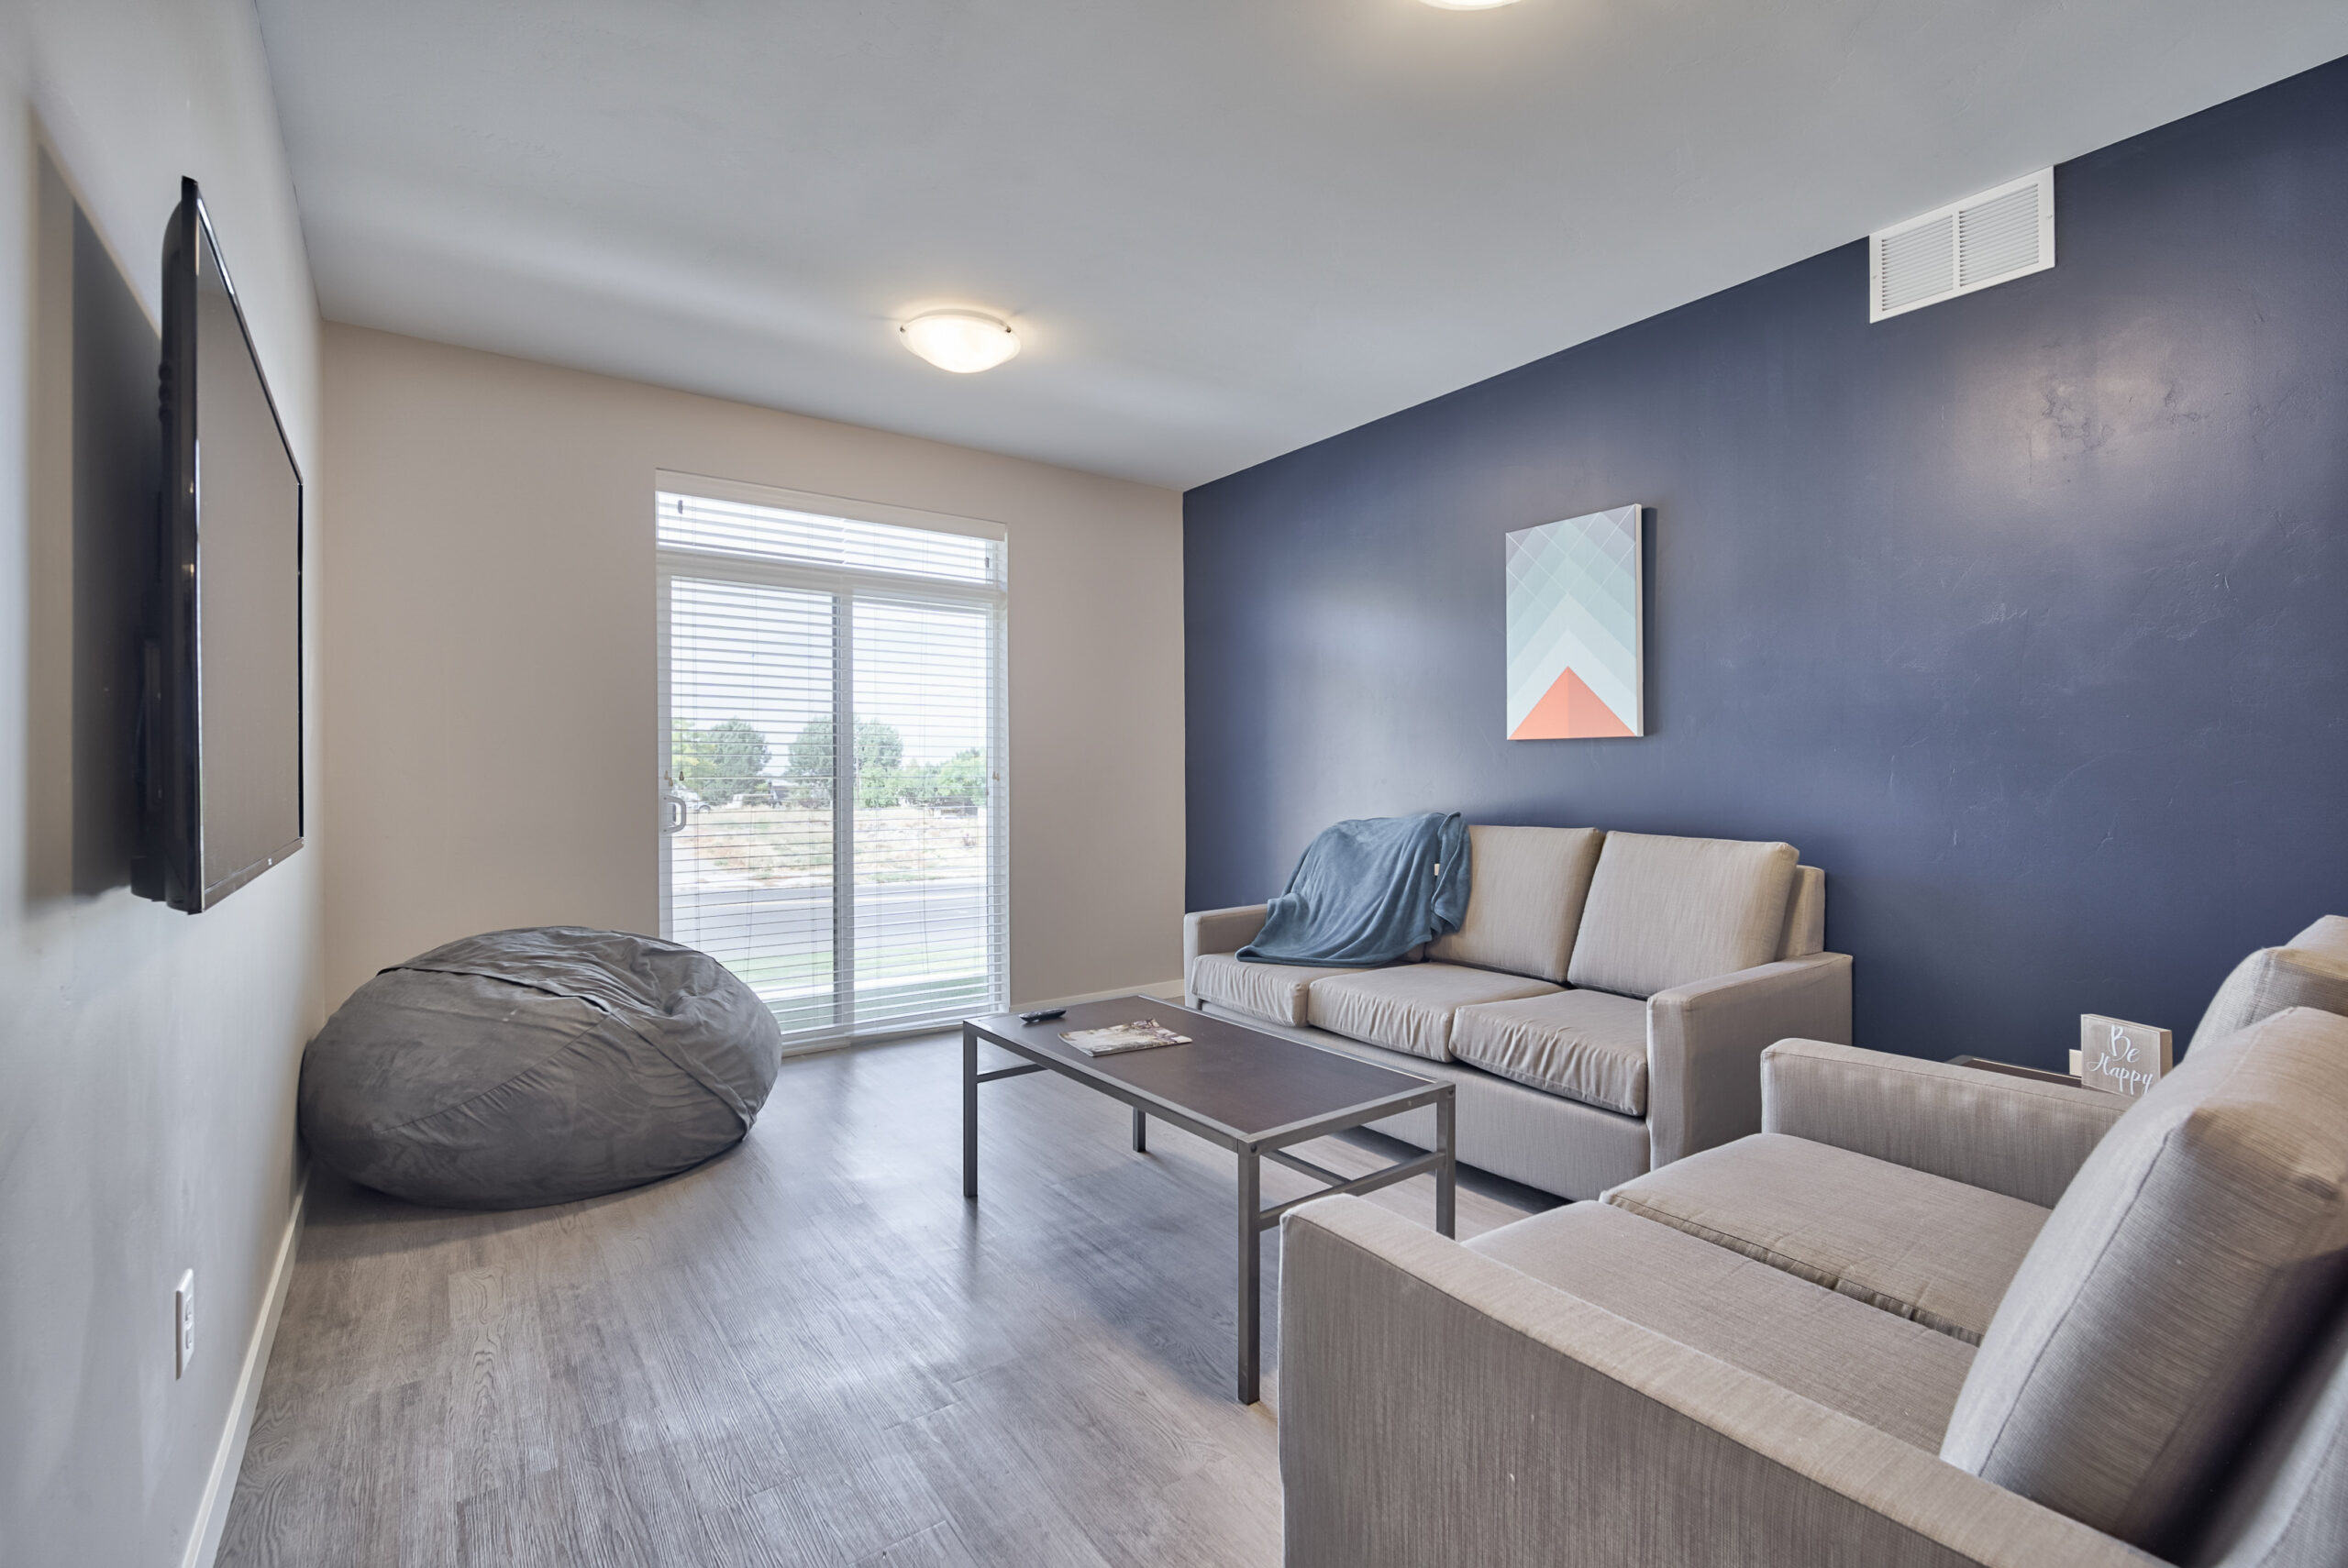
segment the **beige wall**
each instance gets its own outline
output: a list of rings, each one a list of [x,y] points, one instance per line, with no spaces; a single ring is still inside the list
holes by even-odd
[[[323,788],[338,831],[326,884],[327,994],[337,1001],[382,966],[473,931],[558,922],[657,931],[658,737],[652,488],[659,469],[994,521],[1009,527],[1012,989],[1021,1001],[1165,981],[1179,975],[1183,871],[1183,742],[1180,502],[1170,491],[357,328],[329,326],[325,348],[327,440],[338,472],[336,563],[323,611],[323,702],[330,717]]]
[[[317,318],[255,18],[246,0],[11,0],[0,5],[0,1562],[165,1568],[204,1557],[206,1505],[233,1486],[247,1357],[265,1322],[294,1198],[294,1085],[300,1049],[320,1019],[320,822],[313,811],[310,846],[199,917],[135,899],[111,859],[84,853],[121,769],[105,752],[124,738],[76,660],[112,597],[90,528],[152,525],[152,459],[121,460],[144,437],[151,451],[161,240],[184,173],[200,179],[305,479],[312,567],[329,560],[330,514],[317,436]],[[197,1272],[197,1353],[184,1378],[173,1376],[172,1289],[188,1267]],[[103,356],[75,351],[76,296],[121,329]],[[76,274],[73,211],[78,195],[98,240]],[[59,173],[44,174],[36,142],[46,137]],[[94,429],[86,410],[92,396],[112,410]]]

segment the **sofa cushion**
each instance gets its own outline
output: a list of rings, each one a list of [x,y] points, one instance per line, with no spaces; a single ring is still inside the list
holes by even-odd
[[[1567,976],[1572,985],[1643,998],[1677,986],[1750,968],[1773,960],[1779,946],[1798,857],[1791,845],[1610,833],[1600,852]]]
[[[1983,1340],[1941,1451],[1944,1460],[2147,1551],[2172,1558],[2255,1419],[2335,1299],[2348,1244],[2348,1019],[2295,1008],[2195,1051],[2130,1109],[2088,1156],[2023,1262]]]
[[[1979,1343],[2005,1291],[2050,1212],[2036,1205],[1838,1148],[1781,1134],[1762,1133],[1688,1156],[1608,1192],[1606,1201],[1969,1343]]]
[[[1435,1060],[1451,1060],[1449,1043],[1454,1012],[1463,1005],[1551,993],[1558,988],[1549,983],[1501,973],[1433,962],[1329,976],[1312,982],[1308,1003],[1310,1023],[1359,1041]]]
[[[1324,1030],[1265,1024],[1259,1027],[1375,1065],[1455,1085],[1457,1157],[1461,1163],[1567,1199],[1587,1199],[1648,1169],[1653,1138],[1646,1121],[1545,1093],[1456,1060],[1435,1061],[1366,1043]],[[1371,1129],[1423,1149],[1432,1149],[1436,1142],[1437,1115],[1431,1105],[1371,1122]]]
[[[2341,1561],[2341,1543],[2348,1540],[2348,1312],[2339,1312],[2309,1353],[2295,1365],[2243,1460],[2230,1474],[2195,1547],[2181,1559],[2190,1568],[2310,1568]]]
[[[1224,1005],[1255,1016],[1290,1025],[1302,1025],[1307,1021],[1309,988],[1317,980],[1333,976],[1363,972],[1345,968],[1304,966],[1242,960],[1230,954],[1207,954],[1196,958],[1190,977],[1190,991],[1202,1001]]]
[[[2337,1014],[2348,1014],[2348,918],[2326,915],[2283,945],[2255,951],[2238,965],[2215,994],[2192,1038],[2188,1051],[2227,1037],[2287,1007],[2305,1006]]]
[[[1790,888],[1776,956],[1779,960],[1807,956],[1824,950],[1825,876],[1819,867],[1797,865]]]
[[[1470,825],[1471,892],[1461,927],[1430,944],[1427,955],[1438,961],[1522,974],[1554,982],[1563,982],[1604,834],[1598,830]]]
[[[1645,1002],[1604,992],[1576,989],[1526,999],[1462,1007],[1455,1017],[1450,1043],[1455,1058],[1544,1091],[1634,1117],[1645,1115],[1647,1076]]]
[[[1582,1203],[1547,1211],[1490,1231],[1466,1244],[1481,1253],[1706,1353],[1844,1413],[1927,1452],[1936,1449],[1974,1353],[1971,1347],[1605,1203]]]

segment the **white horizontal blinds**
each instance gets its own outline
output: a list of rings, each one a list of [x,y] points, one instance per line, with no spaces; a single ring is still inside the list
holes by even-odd
[[[834,595],[778,586],[671,574],[668,590],[670,713],[668,778],[684,807],[681,830],[669,836],[668,937],[718,957],[766,999],[787,1032],[830,1030],[838,1025],[833,973],[834,848],[828,801],[829,719],[834,702]],[[810,761],[805,740],[813,725],[823,755]],[[803,769],[816,776],[813,790],[792,777]]]
[[[858,812],[855,819],[856,1011],[859,1027],[884,1027],[917,1018],[979,1011],[993,999],[1002,941],[1000,900],[993,897],[998,840],[987,805],[993,795],[994,609],[991,605],[942,604],[858,596],[853,610]]]
[[[992,539],[700,497],[663,494],[659,537],[662,547],[714,551],[758,559],[892,574],[906,574],[981,585],[998,580],[1002,547]]]
[[[663,585],[669,790],[677,800],[664,834],[664,931],[715,955],[759,990],[790,1033],[806,1040],[916,1025],[999,1006],[1004,998],[1007,938],[1002,774],[1003,545],[987,537],[663,491],[656,500]]]

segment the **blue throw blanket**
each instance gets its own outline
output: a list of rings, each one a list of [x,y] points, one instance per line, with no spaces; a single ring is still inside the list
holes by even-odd
[[[1420,944],[1458,929],[1468,904],[1470,878],[1468,834],[1457,813],[1428,813],[1415,816],[1345,821],[1319,834],[1306,849],[1284,893],[1269,901],[1268,921],[1255,941],[1238,951],[1241,959],[1282,964],[1367,967],[1395,962]]]

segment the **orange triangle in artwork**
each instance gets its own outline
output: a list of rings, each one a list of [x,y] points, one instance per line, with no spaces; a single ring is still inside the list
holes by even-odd
[[[1565,669],[1510,737],[1516,739],[1630,737],[1634,733],[1570,667]]]

